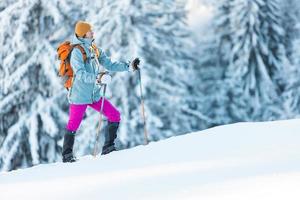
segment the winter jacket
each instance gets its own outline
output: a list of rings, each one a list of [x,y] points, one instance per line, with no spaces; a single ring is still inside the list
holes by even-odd
[[[68,96],[69,103],[74,104],[90,104],[97,101],[101,98],[100,87],[96,82],[96,78],[99,72],[103,71],[103,67],[109,71],[128,71],[129,67],[127,63],[119,62],[112,62],[110,58],[105,54],[106,53],[99,48],[100,56],[98,60],[101,66],[99,70],[96,64],[94,58],[97,59],[96,56],[92,55],[91,48],[92,43],[92,39],[84,38],[77,38],[75,34],[72,43],[75,44],[80,44],[84,48],[87,57],[86,61],[83,60],[83,56],[79,48],[74,48],[71,53],[70,63],[74,73],[72,86],[69,91]]]

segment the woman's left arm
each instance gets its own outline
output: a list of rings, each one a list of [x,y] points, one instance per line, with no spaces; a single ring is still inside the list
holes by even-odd
[[[112,62],[110,57],[107,56],[104,51],[100,50],[100,57],[98,59],[100,64],[104,66],[104,68],[110,71],[128,71],[129,69],[129,64],[124,62]]]

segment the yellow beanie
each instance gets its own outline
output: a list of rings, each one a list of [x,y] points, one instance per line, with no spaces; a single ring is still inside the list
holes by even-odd
[[[76,32],[77,36],[82,37],[89,31],[91,30],[91,25],[89,23],[82,21],[78,21],[76,24],[75,29],[75,34]]]

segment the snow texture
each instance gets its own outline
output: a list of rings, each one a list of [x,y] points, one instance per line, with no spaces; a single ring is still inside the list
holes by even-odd
[[[33,200],[38,199],[96,199],[102,198],[107,199],[195,199],[201,198],[210,200],[223,199],[233,200],[244,199],[256,199],[260,200],[267,199],[277,200],[285,198],[295,200],[300,198],[300,192],[298,188],[300,181],[300,129],[299,120],[280,121],[264,123],[241,123],[219,127],[172,138],[145,146],[136,147],[129,150],[120,151],[96,158],[90,156],[82,157],[78,162],[67,164],[61,163],[43,164],[26,169],[9,172],[1,172],[0,177],[0,191],[2,200],[27,199]]]
[[[219,125],[245,121],[265,121],[298,118],[300,111],[300,47],[299,0],[174,0],[145,0],[141,1],[131,0],[90,1],[58,0],[0,0],[0,6],[0,90],[0,171],[8,171],[31,166],[42,163],[51,163],[61,160],[62,139],[68,118],[67,92],[57,75],[58,63],[56,59],[56,48],[60,43],[73,37],[75,23],[79,20],[86,20],[92,24],[96,39],[96,44],[115,60],[126,61],[139,57],[141,61],[142,87],[145,99],[145,110],[150,141],[158,141],[172,136],[205,129]],[[143,128],[143,120],[141,116],[140,93],[138,73],[113,73],[112,83],[108,86],[107,97],[120,110],[122,119],[116,143],[119,150],[133,147],[144,143]],[[94,146],[99,114],[89,108],[77,133],[74,149],[78,156],[89,155]]]

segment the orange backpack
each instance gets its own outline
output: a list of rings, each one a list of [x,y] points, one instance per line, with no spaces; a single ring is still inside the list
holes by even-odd
[[[58,74],[59,76],[64,78],[65,80],[64,87],[68,90],[71,88],[73,79],[73,71],[71,67],[70,60],[70,56],[73,49],[74,48],[78,48],[81,52],[83,57],[84,63],[87,59],[87,56],[85,51],[83,47],[81,45],[77,44],[73,45],[70,41],[65,41],[58,46],[57,51],[58,58],[60,61],[59,69]],[[99,51],[95,45],[93,44],[92,46],[95,52],[96,52],[96,56],[99,57]]]

